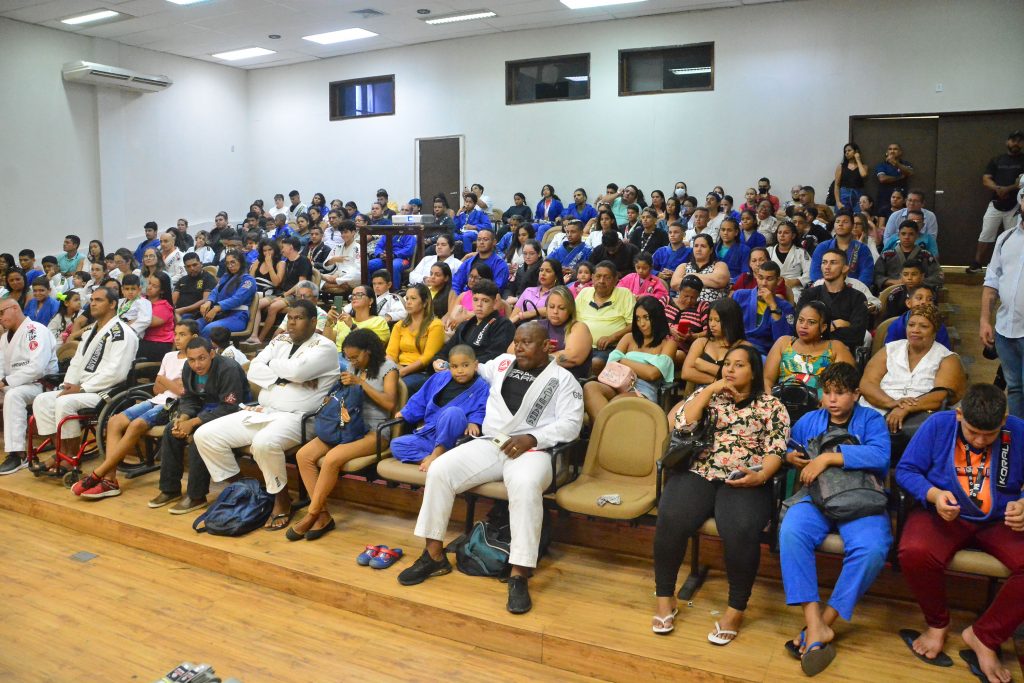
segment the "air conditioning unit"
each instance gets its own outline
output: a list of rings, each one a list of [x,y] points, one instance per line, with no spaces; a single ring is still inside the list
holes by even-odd
[[[172,85],[173,81],[166,76],[142,74],[128,69],[84,61],[76,61],[64,65],[62,69],[62,76],[65,81],[120,88],[142,92],[158,92],[164,90]]]

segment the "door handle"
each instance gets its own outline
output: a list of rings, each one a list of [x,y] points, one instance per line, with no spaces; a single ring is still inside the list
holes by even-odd
[[[943,195],[945,191],[941,190],[935,190],[934,194],[937,195]]]

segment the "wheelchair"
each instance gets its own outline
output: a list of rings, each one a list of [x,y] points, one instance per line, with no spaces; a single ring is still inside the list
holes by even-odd
[[[76,414],[65,417],[57,424],[55,434],[44,439],[39,445],[34,444],[37,436],[34,416],[29,416],[26,454],[30,469],[38,477],[46,476],[60,478],[67,489],[81,479],[81,464],[83,460],[98,455],[103,456],[104,427],[111,416],[122,411],[139,399],[128,400],[130,396],[137,396],[148,387],[151,392],[153,384],[139,385],[140,379],[155,377],[160,365],[156,362],[136,360],[133,364],[125,381],[111,388],[103,399],[94,407],[83,409]],[[81,444],[75,453],[64,453],[61,448],[61,436],[64,425],[73,420],[79,420],[81,428]],[[64,375],[47,375],[42,381],[45,391],[53,391],[63,383]],[[50,447],[54,448],[54,465],[52,469],[44,468],[39,455]],[[144,396],[143,400],[151,398],[152,393]]]

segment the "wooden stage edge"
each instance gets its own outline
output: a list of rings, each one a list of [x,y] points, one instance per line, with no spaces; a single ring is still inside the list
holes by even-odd
[[[714,571],[690,605],[682,604],[674,635],[658,638],[650,632],[653,587],[651,562],[647,558],[555,542],[531,582],[535,610],[518,617],[505,611],[506,587],[494,581],[454,573],[415,587],[401,587],[394,577],[418,555],[422,543],[413,537],[411,512],[352,503],[331,506],[339,529],[316,543],[287,543],[282,534],[256,531],[241,538],[213,537],[191,531],[192,515],[178,517],[145,506],[155,491],[156,473],[130,481],[120,497],[94,502],[77,499],[57,483],[21,473],[0,479],[0,508],[82,533],[81,546],[86,550],[92,536],[379,621],[564,671],[610,681],[752,681],[778,683],[805,680],[797,662],[787,656],[781,644],[801,627],[799,609],[786,607],[778,582],[760,577],[754,590],[744,629],[736,645],[719,649],[707,643],[706,635],[725,604],[727,585],[723,572]],[[867,682],[912,680],[916,683],[950,680],[950,671],[919,664],[894,633],[900,627],[920,628],[922,619],[912,603],[869,596],[861,604],[853,624],[842,624],[837,631],[839,656],[823,679]],[[405,548],[408,555],[395,567],[383,572],[356,566],[354,558],[364,542],[382,543]],[[955,611],[953,625],[958,631],[973,619],[971,612]],[[0,542],[15,546],[33,541],[0,532]],[[953,636],[945,650],[955,658],[961,640]],[[402,493],[374,486],[382,499]],[[954,678],[969,680],[958,660]],[[1019,667],[1012,666],[1015,681],[1023,681]]]

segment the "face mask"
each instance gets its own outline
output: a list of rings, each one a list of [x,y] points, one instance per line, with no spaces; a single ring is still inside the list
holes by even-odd
[[[675,188],[674,193],[676,197],[681,199],[685,197],[686,195],[686,190],[683,188]]]

